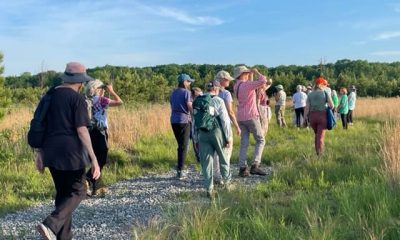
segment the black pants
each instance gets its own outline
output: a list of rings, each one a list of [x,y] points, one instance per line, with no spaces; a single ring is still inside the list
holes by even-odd
[[[97,129],[92,129],[94,130],[89,131],[91,139],[92,146],[98,162],[101,172],[106,163],[107,163],[108,149],[108,135],[106,129],[103,133]],[[96,180],[93,179],[91,171],[91,167],[86,174],[87,179],[90,183],[92,187],[93,191],[95,191],[100,188],[105,186],[102,180],[102,179],[101,175],[100,178]]]
[[[301,118],[302,116],[304,120],[304,107],[300,107],[302,108],[297,108],[295,109],[296,119],[296,126],[300,128],[301,126]]]
[[[182,170],[187,157],[190,133],[191,124],[189,123],[172,123],[172,128],[178,145],[177,152],[177,157],[178,161],[177,170]]]
[[[353,115],[352,117],[353,113],[353,110],[349,110],[347,116],[347,123],[353,123]]]
[[[347,115],[345,114],[340,114],[341,116],[341,118],[343,129],[347,129],[347,124],[348,126],[347,119]]]
[[[63,171],[50,168],[50,172],[52,176],[56,191],[55,204],[55,210],[42,222],[53,231],[57,237],[57,239],[72,239],[72,214],[86,195],[86,187],[84,183],[85,177],[85,169],[78,170],[74,171]]]

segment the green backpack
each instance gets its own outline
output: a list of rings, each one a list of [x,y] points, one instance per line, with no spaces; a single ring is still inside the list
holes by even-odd
[[[217,126],[217,120],[215,116],[210,114],[210,107],[212,107],[212,96],[209,94],[205,94],[200,96],[197,96],[193,103],[193,108],[194,124],[196,129],[199,129],[203,131],[209,131],[214,130]]]

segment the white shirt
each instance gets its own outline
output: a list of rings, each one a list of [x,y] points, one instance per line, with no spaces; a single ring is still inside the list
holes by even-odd
[[[295,109],[304,107],[306,106],[307,96],[304,92],[301,91],[296,93],[293,96],[293,101],[294,107]]]

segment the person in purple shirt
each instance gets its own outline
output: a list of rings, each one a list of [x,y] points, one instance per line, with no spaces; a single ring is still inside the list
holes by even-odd
[[[180,180],[184,179],[186,177],[186,173],[184,171],[184,164],[187,156],[191,126],[191,122],[192,102],[191,92],[189,91],[190,85],[194,80],[189,75],[185,74],[180,74],[177,78],[178,82],[178,86],[172,93],[170,97],[171,115],[170,120],[173,131],[178,145],[177,152],[177,160],[178,160],[176,177]]]

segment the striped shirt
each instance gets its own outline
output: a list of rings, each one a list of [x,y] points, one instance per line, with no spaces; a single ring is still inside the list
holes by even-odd
[[[248,81],[237,80],[234,86],[234,92],[238,99],[237,114],[237,121],[245,121],[253,119],[258,118],[259,114],[257,107],[256,96],[256,89],[260,87],[266,83],[266,77],[260,74],[259,80],[255,81],[248,80]]]

